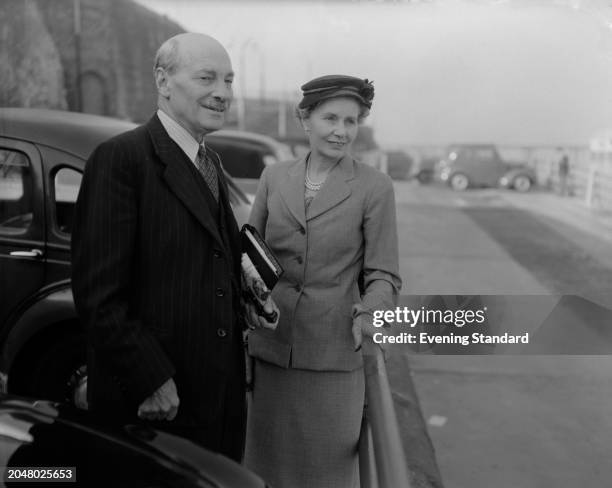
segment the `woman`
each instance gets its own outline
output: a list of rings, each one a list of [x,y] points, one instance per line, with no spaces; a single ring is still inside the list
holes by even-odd
[[[364,379],[360,349],[362,333],[371,329],[371,311],[392,306],[401,284],[398,271],[397,235],[393,186],[388,176],[354,160],[349,151],[358,131],[358,125],[369,113],[374,93],[372,83],[354,77],[335,75],[317,78],[302,86],[303,98],[298,108],[298,116],[310,142],[310,152],[300,160],[268,166],[262,175],[249,221],[264,237],[286,271],[273,290],[273,298],[281,313],[276,330],[259,328],[249,335],[249,352],[255,359],[254,388],[249,411],[245,464],[277,488],[358,486],[357,452],[364,401]],[[361,295],[357,279],[361,276],[364,291]]]

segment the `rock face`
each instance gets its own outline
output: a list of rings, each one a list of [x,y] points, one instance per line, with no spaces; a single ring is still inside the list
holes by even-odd
[[[0,9],[0,106],[42,107],[47,108],[66,109],[67,105],[64,81],[64,73],[59,53],[45,25],[44,20],[34,0],[17,1],[13,0],[4,1]]]
[[[61,108],[129,119],[140,122],[149,118],[155,109],[156,99],[153,77],[153,61],[156,50],[164,40],[185,30],[179,25],[129,0],[81,0],[72,2],[64,0],[2,0],[0,7],[0,106],[9,106]],[[76,15],[75,7],[80,5],[80,15]],[[80,25],[80,35],[76,34],[76,25]]]

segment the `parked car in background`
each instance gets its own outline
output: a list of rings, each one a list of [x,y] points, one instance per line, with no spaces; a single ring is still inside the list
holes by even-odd
[[[293,154],[290,147],[268,136],[251,132],[234,130],[220,130],[206,136],[206,144],[219,153],[224,169],[233,177],[236,182],[246,193],[254,195],[256,191],[259,178],[264,168],[269,165],[282,161],[293,159]]]
[[[257,476],[230,459],[202,448],[187,440],[142,425],[106,426],[89,412],[80,411],[61,404],[6,395],[1,395],[0,400],[0,457],[3,475],[0,479],[0,487],[28,481],[65,482],[62,486],[107,487],[120,486],[134,488],[156,487],[181,488],[265,488],[266,484]],[[56,467],[43,470],[36,467]]]
[[[393,151],[387,151],[387,173],[392,179],[403,180],[409,179],[412,171],[413,171],[414,161],[412,157],[404,151],[398,150]]]
[[[134,128],[135,124],[110,118],[69,112],[28,109],[0,109],[0,388],[17,394],[61,401],[83,397],[85,357],[84,334],[76,314],[70,284],[70,243],[73,211],[86,159],[98,144],[117,134]],[[230,200],[239,224],[246,222],[251,206],[249,199],[228,176]]]
[[[434,180],[436,168],[440,160],[438,157],[421,155],[420,159],[416,162],[411,173],[411,177],[416,179],[422,184],[426,184],[430,183]]]
[[[502,160],[495,145],[487,144],[478,145],[462,144],[449,147],[445,158],[439,164],[439,176],[441,180],[449,184],[454,190],[463,191],[470,187],[491,187],[500,186],[514,189],[520,192],[527,192],[536,182],[535,172],[523,163]]]

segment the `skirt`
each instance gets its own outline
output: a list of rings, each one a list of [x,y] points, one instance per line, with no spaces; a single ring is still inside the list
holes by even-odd
[[[245,465],[275,488],[359,488],[358,461],[358,448],[365,393],[364,373],[362,369],[351,371],[317,371],[282,368],[256,359],[254,375],[254,388],[248,406],[247,435],[245,457]]]

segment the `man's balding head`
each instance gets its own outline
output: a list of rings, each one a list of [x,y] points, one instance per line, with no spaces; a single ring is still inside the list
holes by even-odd
[[[215,39],[205,34],[185,33],[173,37],[164,42],[157,52],[154,71],[158,94],[158,107],[170,116],[193,135],[199,141],[205,134],[222,128],[233,95],[232,90],[233,72],[229,55],[223,46]]]
[[[227,55],[225,48],[214,38],[205,34],[195,33],[182,33],[166,40],[159,48],[155,56],[154,71],[158,68],[164,68],[169,74],[173,74],[181,61],[181,56],[194,50],[199,50],[203,49],[210,50],[220,50]]]

